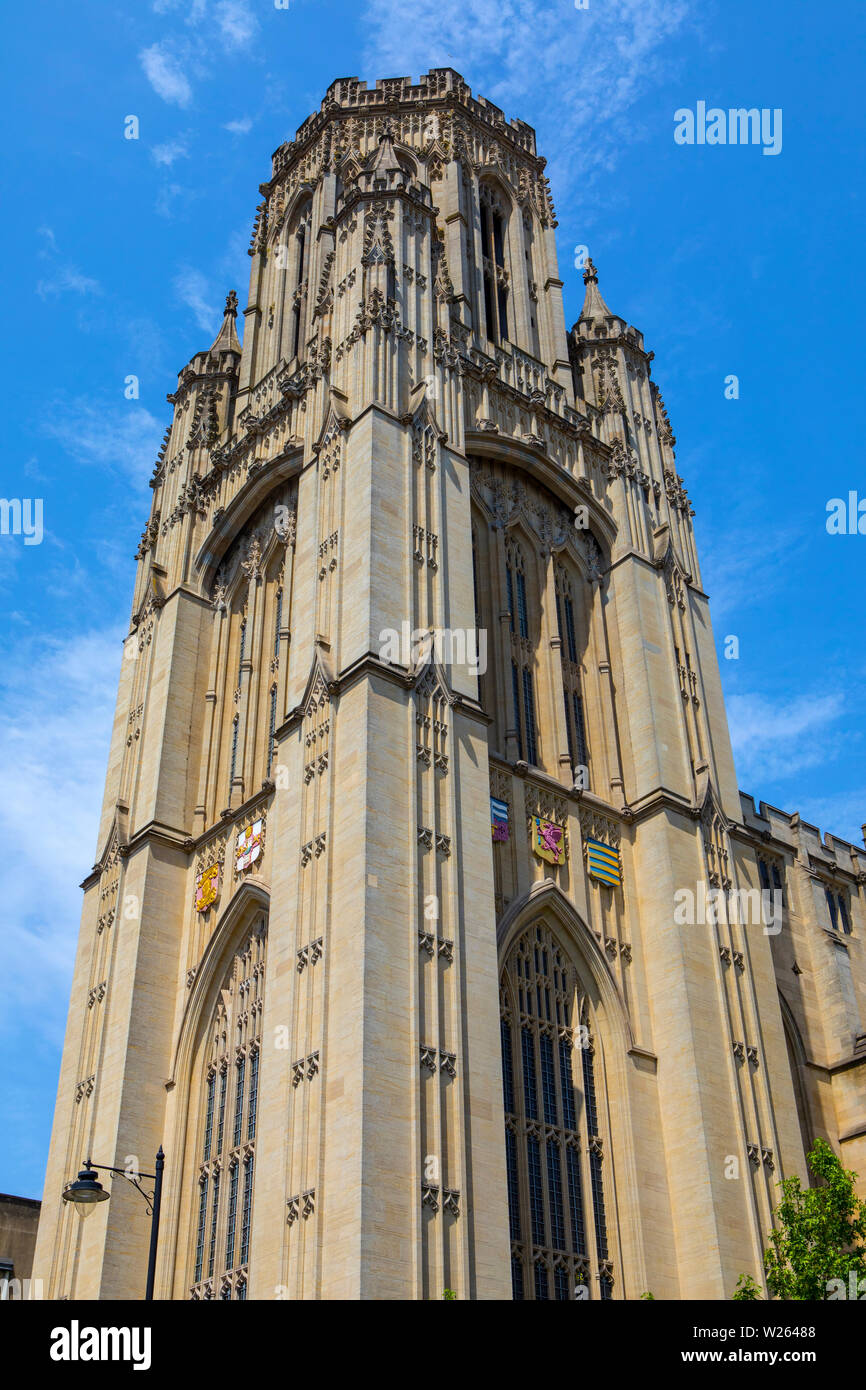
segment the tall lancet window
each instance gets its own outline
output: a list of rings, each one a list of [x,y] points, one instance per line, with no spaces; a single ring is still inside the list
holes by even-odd
[[[589,753],[586,735],[584,704],[581,685],[573,590],[570,578],[562,566],[557,566],[555,579],[557,615],[560,644],[562,679],[569,752],[573,771],[583,767],[582,782],[583,790],[589,788]]]
[[[306,309],[308,294],[311,235],[312,204],[308,201],[300,210],[289,238],[289,247],[292,254],[293,274],[291,324],[290,359],[303,355]]]
[[[539,356],[540,350],[540,337],[538,323],[538,284],[535,278],[534,254],[534,234],[532,214],[526,208],[523,219],[525,272],[529,309],[530,349],[534,355]]]
[[[201,1123],[195,1191],[191,1298],[196,1299],[245,1299],[250,1268],[256,1129],[267,925],[262,919],[253,926],[226,973],[204,1047],[204,1075],[201,1105]]]
[[[495,344],[505,343],[509,335],[508,312],[508,274],[505,263],[507,212],[503,201],[497,191],[488,184],[482,184],[480,192],[480,220],[482,259],[482,276],[488,339]]]
[[[536,766],[539,761],[535,692],[533,673],[533,645],[530,633],[530,600],[528,596],[526,570],[522,549],[516,542],[508,541],[506,553],[506,590],[510,619],[511,659],[511,695],[513,723],[516,730],[519,758]]]
[[[586,1002],[575,971],[553,931],[543,922],[533,925],[512,946],[501,975],[501,1026],[505,1135],[513,1297],[518,1300],[565,1301],[587,1297],[604,1300],[612,1298],[614,1279],[604,1195],[604,1155],[602,1083]]]

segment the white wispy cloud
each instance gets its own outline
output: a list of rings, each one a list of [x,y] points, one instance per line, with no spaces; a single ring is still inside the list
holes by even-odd
[[[837,725],[845,710],[844,696],[839,692],[833,691],[828,693],[809,693],[771,698],[764,694],[745,693],[730,695],[727,700],[727,713],[739,783],[748,790],[757,789],[756,794],[764,795],[760,788],[770,782],[790,781],[807,769],[828,763],[840,756],[843,741]]]
[[[4,856],[2,893],[4,908],[4,1028],[19,1039],[36,1030],[56,1045],[62,1037],[81,908],[80,882],[94,863],[99,814],[121,656],[120,629],[83,633],[66,639],[46,638],[23,644],[5,657],[0,682],[0,835],[15,851]]]
[[[54,231],[50,227],[41,226],[37,233],[41,240],[41,246],[37,253],[38,258],[46,262],[49,269],[46,277],[39,280],[36,286],[36,293],[43,299],[69,291],[79,295],[97,295],[102,293],[102,288],[98,280],[85,274],[74,264],[63,258]]]
[[[112,405],[92,400],[77,399],[72,401],[55,400],[45,414],[42,427],[45,433],[56,439],[70,456],[83,463],[97,466],[128,477],[143,488],[150,476],[163,431],[158,420],[144,407],[134,402]]]
[[[231,133],[239,135],[245,135],[252,129],[253,121],[251,117],[245,115],[245,117],[233,120],[225,124],[223,128]]]
[[[635,139],[634,107],[675,61],[673,42],[693,10],[693,0],[605,0],[579,12],[569,3],[540,3],[536,0],[414,0],[409,24],[404,0],[367,0],[363,19],[368,38],[364,68],[378,76],[411,75],[415,80],[431,66],[454,66],[477,91],[503,108],[507,117],[525,118],[538,129],[540,143],[552,153],[551,182],[561,201],[591,172],[614,167],[623,138]]]
[[[248,48],[258,28],[258,23],[250,6],[245,0],[220,0],[215,9],[215,15],[224,47],[230,51]]]
[[[144,73],[156,93],[166,102],[184,108],[190,105],[192,98],[192,86],[184,68],[182,56],[166,43],[156,43],[141,51],[139,58]]]
[[[866,822],[866,785],[852,791],[839,793],[824,797],[806,796],[800,800],[795,809],[800,813],[803,819],[814,825],[824,833],[829,832],[859,847],[864,843],[863,827]]]
[[[159,216],[169,219],[173,217],[177,208],[184,199],[188,199],[192,196],[189,186],[174,182],[169,182],[162,186],[158,192],[155,205],[155,210]]]
[[[202,273],[189,267],[184,267],[174,279],[174,289],[181,303],[193,311],[198,327],[204,332],[210,333],[215,337],[219,317],[217,307],[217,297],[210,283]]]
[[[808,549],[809,538],[800,526],[767,526],[767,501],[755,495],[749,505],[727,505],[708,518],[697,517],[696,526],[703,588],[710,598],[712,616],[717,632],[721,632],[721,621],[725,621],[727,631],[737,632],[737,623],[754,610],[758,594],[762,603],[769,603],[775,593],[786,585],[791,571],[804,563],[804,554]]]
[[[183,17],[183,26],[140,51],[139,60],[144,73],[157,95],[169,104],[187,108],[193,101],[193,80],[210,78],[214,74],[213,49],[215,40],[226,55],[249,53],[260,26],[249,0],[220,0],[211,6],[204,0],[183,0],[157,0],[153,7],[157,14]]]
[[[58,267],[49,279],[40,279],[37,283],[36,292],[43,299],[69,291],[79,295],[98,294],[102,292],[99,282],[92,277],[86,275],[73,265],[67,264]]]
[[[177,160],[190,157],[186,137],[180,136],[153,147],[150,155],[158,166],[171,167]]]

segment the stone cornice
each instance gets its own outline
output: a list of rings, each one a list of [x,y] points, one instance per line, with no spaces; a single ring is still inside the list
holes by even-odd
[[[663,811],[671,810],[693,820],[698,819],[701,813],[700,808],[696,807],[693,801],[665,787],[660,786],[628,805],[635,825]]]
[[[729,834],[734,838],[756,850],[777,853],[782,857],[791,855],[796,856],[796,849],[784,841],[779,839],[768,832],[761,832],[743,822],[735,822],[731,824]]]
[[[822,1064],[805,1058],[805,1065],[811,1070],[817,1072],[830,1079],[836,1075],[859,1067],[866,1066],[866,1051],[861,1054],[853,1054],[830,1064]],[[854,1132],[841,1137],[848,1138],[856,1137]]]
[[[538,768],[521,762],[512,763],[499,755],[488,753],[489,766],[503,773],[518,776],[521,780],[541,787],[576,803],[573,814],[578,814],[582,810],[588,810],[617,821],[621,826],[628,826],[634,820],[630,809],[618,808],[589,790],[576,791],[573,787]]]
[[[632,548],[617,557],[611,564],[609,571],[611,573],[628,560],[634,560],[641,563],[651,570],[657,573],[661,572],[659,565],[655,563],[653,559]],[[694,581],[690,576],[683,574],[683,580],[687,587],[693,594],[709,603],[709,596]]]
[[[369,650],[345,668],[329,684],[329,693],[336,696],[344,693],[365,678],[381,678],[406,691],[411,691],[416,685],[419,673],[410,672],[406,667],[385,661]],[[449,691],[449,707],[485,726],[493,722],[476,701],[466,695]],[[293,731],[304,717],[303,704],[298,704],[290,711],[285,720],[276,730],[276,738],[278,742]]]
[[[268,802],[277,788],[272,780],[266,780],[258,791],[252,794],[236,807],[230,808],[222,812],[219,820],[213,823],[196,837],[188,836],[183,846],[188,853],[192,854],[203,848],[225,831],[226,826],[236,825]]]

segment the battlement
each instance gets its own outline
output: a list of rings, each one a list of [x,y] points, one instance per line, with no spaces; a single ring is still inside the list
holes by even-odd
[[[470,87],[459,73],[451,68],[435,68],[420,77],[416,85],[409,76],[377,80],[373,89],[356,77],[339,78],[329,86],[318,111],[310,115],[298,128],[294,140],[283,143],[273,154],[273,176],[277,175],[308,141],[320,132],[327,119],[337,111],[349,113],[355,111],[366,116],[382,111],[427,106],[432,102],[460,104],[474,117],[513,143],[526,154],[536,157],[535,129],[523,121],[506,117],[501,109],[482,96],[473,97]]]
[[[863,845],[855,845],[829,832],[822,833],[819,828],[801,819],[799,813],[788,813],[761,801],[756,804],[754,796],[740,791],[740,799],[745,826],[763,836],[781,841],[803,856],[807,855],[824,864],[828,870],[837,868],[856,875],[866,872],[866,850]],[[866,845],[866,826],[864,826],[864,845]]]

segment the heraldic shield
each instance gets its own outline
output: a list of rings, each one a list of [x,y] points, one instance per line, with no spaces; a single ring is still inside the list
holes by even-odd
[[[250,867],[260,856],[262,844],[262,835],[263,821],[259,819],[246,827],[238,836],[236,843],[236,872],[241,873]]]
[[[220,887],[221,867],[218,861],[203,870],[196,876],[196,887],[195,908],[197,912],[205,912],[215,903],[219,895]]]
[[[565,829],[549,820],[539,817],[532,817],[532,849],[537,856],[549,863],[559,865],[564,862],[566,851]]]

